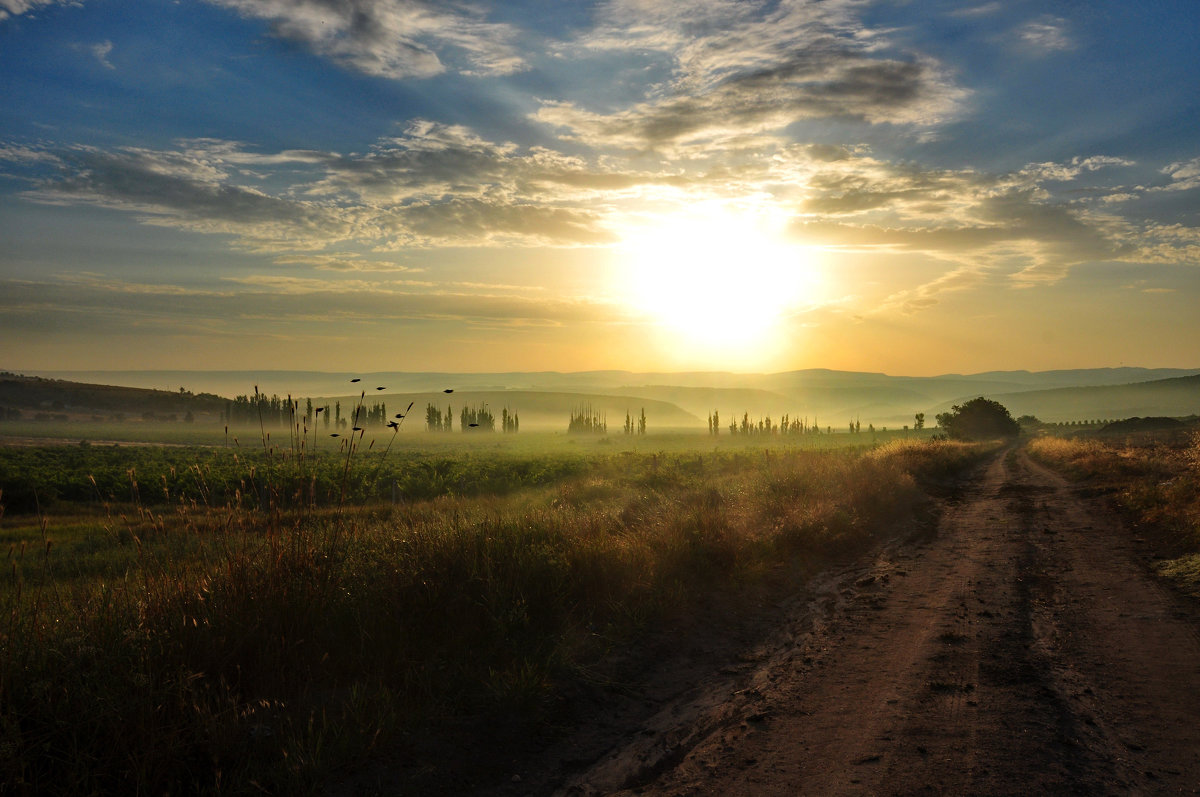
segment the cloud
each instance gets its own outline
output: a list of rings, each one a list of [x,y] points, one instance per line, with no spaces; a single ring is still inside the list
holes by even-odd
[[[932,123],[951,109],[953,92],[932,75],[933,66],[926,62],[856,58],[840,55],[829,58],[837,64],[825,62],[817,52],[797,52],[771,67],[733,75],[701,92],[675,95],[638,104],[629,109],[607,114],[587,111],[570,102],[545,102],[532,118],[560,129],[564,138],[598,148],[614,147],[638,151],[693,146],[738,147],[741,140],[780,130],[799,120],[845,116],[874,123]]]
[[[105,41],[91,45],[89,49],[92,54],[102,66],[109,69],[113,69],[117,68],[107,59],[113,48],[112,41],[106,40]]]
[[[949,11],[949,16],[966,18],[988,16],[998,13],[1004,9],[1000,2],[988,2],[980,5]]]
[[[87,204],[138,213],[146,223],[169,226],[201,232],[230,234],[240,237],[244,245],[253,250],[321,246],[327,241],[347,239],[352,236],[355,222],[353,210],[269,195],[258,188],[232,183],[224,164],[188,151],[163,151],[135,148],[107,151],[92,147],[77,147],[55,153],[58,174],[36,180],[26,197],[45,204]]]
[[[1162,187],[1161,190],[1172,191],[1190,190],[1200,186],[1200,157],[1186,161],[1173,163],[1162,169],[1162,173],[1168,175],[1172,181],[1169,185]]]
[[[1069,34],[1067,21],[1059,17],[1047,15],[1026,23],[1014,31],[1016,39],[1023,50],[1039,55],[1043,55],[1074,49],[1075,44]]]
[[[591,245],[614,243],[618,238],[604,227],[601,217],[593,212],[574,209],[507,203],[495,203],[483,200],[456,199],[452,201],[409,205],[402,212],[404,225],[422,240],[455,240],[461,242],[495,243],[515,240],[531,244],[543,243]]]
[[[886,43],[879,34],[863,28],[848,15],[849,3],[817,3],[800,0],[770,4],[757,2],[663,3],[646,0],[625,0],[602,5],[599,25],[573,44],[582,50],[655,52],[672,63],[672,78],[667,85],[650,87],[644,100],[620,110],[592,110],[570,101],[545,101],[532,118],[561,130],[562,137],[595,147],[669,151],[689,146],[729,148],[763,143],[762,137],[802,120],[835,117],[882,123],[933,125],[952,115],[965,95],[934,60],[911,55],[885,56]]]
[[[363,74],[394,79],[429,77],[453,68],[468,74],[511,74],[526,66],[514,43],[518,32],[509,25],[485,21],[482,11],[464,3],[443,3],[420,0],[208,0],[212,3],[236,10],[243,16],[266,20],[275,36],[298,43],[315,53]]]
[[[959,197],[963,206],[956,219],[951,216],[934,225],[855,223],[831,220],[812,221],[800,220],[793,225],[792,232],[800,238],[825,245],[921,252],[950,256],[990,250],[1000,244],[1023,242],[1040,251],[1054,253],[1055,262],[1066,265],[1102,258],[1115,258],[1131,251],[1128,245],[1107,234],[1101,224],[1093,222],[1067,206],[1038,201],[1033,192],[1015,191],[991,196],[981,195],[972,201]]]
[[[1180,224],[1152,224],[1147,226],[1138,237],[1140,245],[1137,256],[1140,262],[1194,266],[1200,264],[1200,227],[1187,227]]]
[[[994,285],[1021,289],[1059,281],[1077,265],[1103,260],[1132,260],[1145,258],[1144,237],[1125,220],[1101,211],[1106,195],[1101,188],[1087,202],[1052,190],[1056,183],[1073,180],[1082,173],[1129,163],[1116,157],[1075,158],[1066,164],[1032,164],[1011,174],[987,174],[964,170],[920,170],[860,156],[830,164],[810,177],[804,211],[791,225],[792,234],[808,244],[879,255],[917,253],[947,264],[945,272],[923,284],[897,292],[875,307],[875,312],[916,312],[936,304],[942,294]]]
[[[946,265],[946,278],[935,278],[888,306],[913,310],[932,303],[941,292],[969,287],[975,274],[1003,274],[1008,286],[1030,286],[1059,279],[1085,261],[1142,258],[1161,262],[1193,256],[1196,243],[1183,233],[1151,228],[1113,213],[1114,201],[1146,190],[1104,184],[1110,172],[1133,165],[1127,158],[1093,155],[1033,164],[1001,174],[893,163],[877,158],[864,146],[781,144],[722,154],[721,158],[604,155],[589,157],[489,140],[470,128],[417,120],[400,135],[379,140],[364,154],[308,150],[254,151],[237,142],[208,139],[183,140],[170,149],[0,146],[0,159],[29,186],[23,196],[40,203],[93,205],[132,213],[144,223],[228,236],[235,247],[273,255],[273,265],[297,277],[325,273],[351,281],[407,268],[394,262],[395,253],[413,248],[524,246],[602,247],[619,242],[623,231],[707,206],[780,219],[791,216],[790,233],[807,244],[879,255],[920,253]],[[1199,177],[1196,160],[1173,163],[1161,170],[1182,187]]]
[[[126,282],[89,275],[39,280],[0,280],[0,331],[24,336],[42,331],[53,333],[68,328],[74,333],[126,336],[132,334],[179,335],[199,330],[208,334],[238,336],[251,324],[261,337],[263,320],[271,323],[267,328],[296,339],[339,333],[354,336],[354,329],[387,327],[402,322],[463,322],[472,327],[521,326],[559,327],[577,324],[605,324],[624,317],[626,311],[605,301],[583,297],[539,295],[535,292],[520,295],[492,290],[437,290],[414,286],[406,281],[328,280],[263,275],[227,280],[224,287],[199,288]]]
[[[77,4],[77,0],[0,0],[0,20],[24,14],[42,7],[58,4],[68,4],[73,5]]]
[[[1048,180],[1063,181],[1076,180],[1082,173],[1093,172],[1112,167],[1134,166],[1135,162],[1125,158],[1108,156],[1094,156],[1086,158],[1076,157],[1065,163],[1046,162],[1026,165],[1018,174],[1032,182],[1039,182]]]
[[[513,243],[572,246],[605,244],[615,240],[602,212],[566,205],[571,199],[638,183],[639,177],[593,170],[582,162],[540,149],[519,154],[513,145],[485,142],[466,129],[417,124],[404,139],[386,141],[364,156],[300,151],[260,154],[247,151],[236,143],[206,139],[182,142],[172,151],[129,147],[113,150],[88,147],[42,150],[25,146],[0,147],[0,158],[31,172],[25,198],[44,204],[99,206],[137,214],[143,223],[235,237],[240,247],[254,251],[320,254],[322,260],[309,262],[312,267],[350,271],[392,268],[377,261],[327,257],[326,247],[352,242],[386,251],[406,246],[474,246]],[[281,177],[294,181],[280,188]]]
[[[329,254],[310,254],[277,256],[271,261],[278,265],[305,267],[323,271],[350,272],[419,272],[425,270],[395,263],[377,260],[369,260],[355,253],[333,253]]]
[[[996,269],[991,266],[972,265],[953,268],[929,282],[911,289],[902,290],[888,297],[869,312],[874,315],[898,312],[905,314],[913,314],[934,306],[940,302],[943,294],[972,290],[995,281]]]
[[[606,168],[541,147],[533,147],[523,152],[514,144],[489,142],[463,126],[437,124],[426,120],[415,120],[408,125],[403,135],[379,141],[368,153],[318,158],[325,175],[306,190],[313,196],[353,195],[368,203],[386,205],[421,199],[430,201],[445,197],[495,200],[515,197],[524,202],[536,199],[559,201],[627,189],[646,184],[677,184],[682,180],[677,172],[647,172],[630,169],[626,164]]]

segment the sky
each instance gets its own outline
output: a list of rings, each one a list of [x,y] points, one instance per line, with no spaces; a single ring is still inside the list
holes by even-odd
[[[819,367],[906,375],[1117,366],[1199,367],[1200,349],[1200,5],[1193,0],[770,0],[649,0],[472,2],[399,0],[0,0],[0,369],[22,371],[77,369],[292,369],[346,371],[779,371]]]

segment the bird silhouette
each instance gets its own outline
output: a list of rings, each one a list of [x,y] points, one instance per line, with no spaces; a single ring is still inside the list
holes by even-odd
[[[356,383],[361,381],[361,379],[359,378],[353,378],[349,381],[352,383]]]

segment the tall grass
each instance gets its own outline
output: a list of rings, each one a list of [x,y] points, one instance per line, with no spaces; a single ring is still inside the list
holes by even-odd
[[[1200,598],[1200,431],[1185,435],[1167,433],[1124,439],[1077,439],[1052,437],[1038,438],[1030,443],[1030,454],[1094,489],[1107,493],[1128,519],[1146,536],[1151,539],[1163,558],[1160,570],[1187,592]]]
[[[857,552],[921,512],[924,482],[963,470],[980,452],[968,445],[927,443],[863,451],[758,451],[600,456],[505,495],[440,495],[399,505],[277,506],[270,512],[243,504],[205,505],[189,498],[163,510],[134,505],[71,519],[90,532],[56,546],[53,538],[70,530],[52,518],[12,529],[28,537],[23,556],[14,546],[8,582],[0,591],[0,775],[15,794],[308,792],[376,757],[445,785],[456,767],[415,762],[429,741],[486,725],[490,718],[537,723],[563,685],[585,676],[605,655],[718,594],[791,570],[808,571],[835,557]],[[93,549],[87,568],[56,560],[54,548]],[[479,457],[456,466],[486,482],[496,463]]]

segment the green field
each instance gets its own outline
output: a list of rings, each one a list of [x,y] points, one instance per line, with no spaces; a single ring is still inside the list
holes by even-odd
[[[270,439],[256,429],[210,447],[84,444],[0,447],[0,541],[9,559],[0,583],[0,774],[18,793],[61,794],[100,792],[302,793],[319,791],[359,767],[386,758],[411,793],[475,776],[470,767],[428,759],[502,722],[545,730],[570,685],[603,679],[610,656],[719,598],[733,606],[756,590],[777,589],[928,516],[927,490],[942,488],[983,454],[981,446],[916,440],[872,446],[867,435],[741,438],[725,436],[400,435],[385,455],[387,437],[357,439],[354,450],[334,447],[338,440]]]

